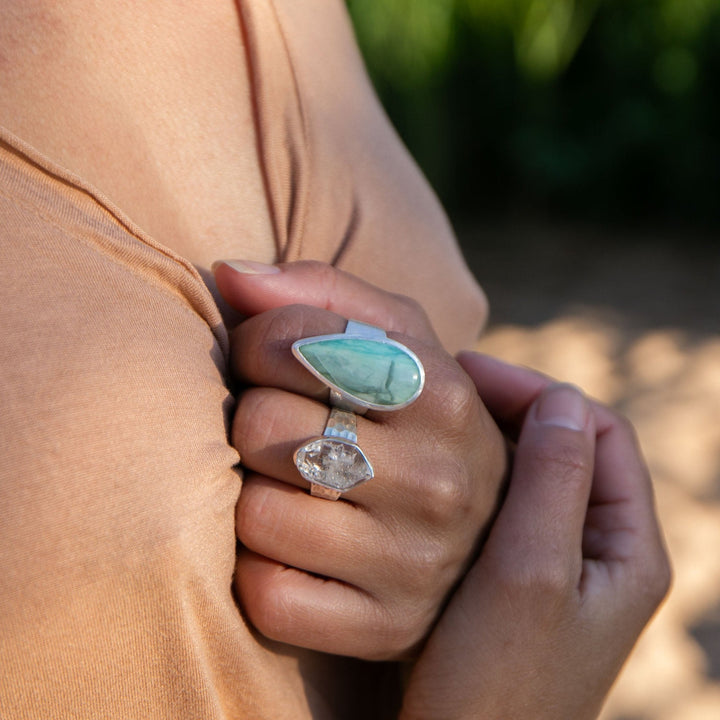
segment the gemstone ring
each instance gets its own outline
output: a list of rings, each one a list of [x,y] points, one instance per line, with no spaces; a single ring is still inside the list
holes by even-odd
[[[291,345],[293,354],[305,367],[331,390],[330,403],[335,406],[362,414],[368,409],[383,411],[397,410],[406,407],[416,400],[422,392],[425,378],[424,369],[418,357],[404,345],[388,338],[382,329],[350,319],[344,333],[324,335],[300,339]]]
[[[368,409],[390,411],[407,407],[419,397],[424,385],[424,368],[416,355],[402,344],[388,338],[383,330],[361,322],[349,320],[344,333],[318,336],[300,339],[292,345],[292,353],[309,371],[330,388],[331,412],[323,434],[296,449],[294,460],[299,472],[311,485],[311,495],[337,501],[342,493],[372,478],[374,473],[369,460],[357,443],[356,414],[364,414]]]
[[[294,455],[294,461],[301,475],[311,484],[311,495],[330,500],[337,500],[341,494],[372,478],[374,474],[373,468],[361,448],[357,445],[356,420],[354,413],[333,407],[322,436],[311,440],[297,449]]]

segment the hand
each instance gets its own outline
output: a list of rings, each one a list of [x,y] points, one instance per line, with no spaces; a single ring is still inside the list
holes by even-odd
[[[227,265],[216,267],[216,280],[225,299],[237,310],[251,317],[239,325],[232,338],[232,364],[237,377],[247,388],[240,396],[232,430],[232,442],[239,451],[246,471],[237,511],[237,534],[243,546],[237,562],[236,589],[243,609],[256,628],[269,638],[312,649],[367,659],[390,659],[408,655],[428,634],[449,592],[466,569],[494,509],[507,462],[503,439],[478,397],[474,385],[455,360],[442,349],[425,316],[415,302],[387,293],[322,263],[299,262],[257,272],[237,272]],[[379,326],[418,354],[426,369],[426,385],[417,402],[395,412],[372,412],[357,418],[358,443],[374,465],[375,477],[334,502],[311,496],[292,459],[294,449],[323,431],[328,415],[328,390],[292,357],[289,346],[298,338],[344,331],[347,317]]]
[[[518,441],[508,494],[482,552],[453,597],[414,668],[404,699],[402,720],[516,719],[551,720],[582,720],[596,717],[606,694],[638,636],[669,588],[670,572],[655,513],[651,483],[629,423],[606,408],[588,400],[571,386],[553,384],[538,374],[469,352],[459,357],[493,416]]]

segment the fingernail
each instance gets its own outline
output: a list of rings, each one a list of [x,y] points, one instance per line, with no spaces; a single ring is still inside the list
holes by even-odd
[[[548,387],[539,398],[535,413],[537,421],[543,424],[561,427],[578,431],[583,430],[587,425],[589,410],[588,404],[582,392],[573,386],[565,384],[559,384]]]
[[[211,267],[212,271],[215,272],[219,266],[225,264],[237,272],[244,274],[256,275],[261,274],[274,274],[280,272],[280,268],[275,265],[267,264],[255,261],[234,259],[232,260],[219,260],[214,262]]]

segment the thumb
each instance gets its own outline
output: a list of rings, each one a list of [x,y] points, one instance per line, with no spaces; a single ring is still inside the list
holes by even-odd
[[[231,307],[246,316],[252,316],[284,305],[301,304],[325,309],[349,319],[357,320],[425,340],[435,340],[436,337],[424,312],[417,303],[410,299],[381,289],[328,264],[316,261],[302,261],[273,265],[241,260],[222,260],[213,265],[217,286],[222,296]]]
[[[509,563],[519,571],[525,570],[537,577],[539,571],[548,572],[556,579],[578,580],[582,571],[582,547],[583,529],[592,484],[595,450],[595,420],[589,403],[581,392],[572,386],[556,384],[548,387],[538,396],[527,413],[519,438],[507,497],[488,541],[488,550],[499,553],[503,564]]]

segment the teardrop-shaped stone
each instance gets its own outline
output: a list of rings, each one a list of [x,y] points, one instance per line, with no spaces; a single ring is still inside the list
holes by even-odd
[[[398,343],[351,337],[312,340],[306,343],[297,343],[297,349],[303,362],[319,376],[351,397],[368,403],[389,408],[404,405],[415,398],[421,389],[423,376],[419,362],[412,353]]]

